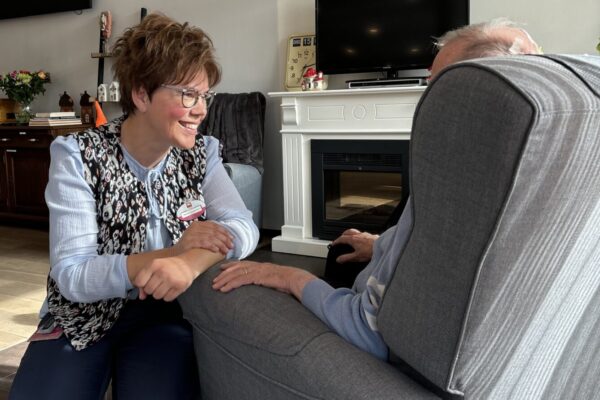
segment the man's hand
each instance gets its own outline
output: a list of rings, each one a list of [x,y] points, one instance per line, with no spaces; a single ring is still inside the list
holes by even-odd
[[[301,301],[302,291],[305,285],[310,281],[318,278],[308,272],[297,268],[267,263],[260,263],[249,261],[237,261],[221,265],[222,271],[213,281],[213,289],[223,292],[228,292],[241,286],[253,284],[272,288],[293,295]]]
[[[211,221],[194,221],[186,230],[180,240],[172,247],[176,256],[194,248],[202,248],[215,253],[219,253],[226,255],[233,247],[233,237],[229,231],[219,224]]]
[[[361,232],[355,229],[348,229],[342,233],[342,235],[333,241],[332,245],[340,244],[342,243],[350,245],[354,248],[354,252],[341,255],[335,260],[341,264],[348,262],[367,262],[371,260],[373,253],[373,245],[375,241],[380,236],[365,232]]]

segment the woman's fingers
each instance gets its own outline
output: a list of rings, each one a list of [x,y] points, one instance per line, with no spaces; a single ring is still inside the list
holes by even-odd
[[[144,292],[148,295],[150,295],[157,300],[160,300],[164,298],[167,292],[169,292],[171,288],[167,285],[162,282],[159,282],[157,286],[153,287],[152,289],[144,288]]]
[[[211,221],[206,221],[202,222],[194,222],[189,226],[178,244],[178,246],[184,250],[188,250],[192,248],[203,248],[208,250],[226,255],[233,247],[233,237],[229,231],[219,224]]]
[[[194,272],[190,267],[186,260],[179,257],[170,257],[172,258],[157,259],[153,261],[148,265],[140,270],[132,283],[139,288],[139,299],[144,300],[147,296],[152,296],[157,299],[163,299],[166,301],[170,301],[175,298],[189,287],[195,278]]]

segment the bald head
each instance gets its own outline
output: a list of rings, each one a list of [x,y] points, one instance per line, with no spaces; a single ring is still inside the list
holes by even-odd
[[[470,25],[448,32],[438,40],[437,45],[439,51],[434,60],[431,71],[431,77],[435,76],[443,69],[453,63],[470,59],[494,56],[521,54],[539,54],[539,47],[527,32],[509,20],[503,19],[496,19],[489,22]]]

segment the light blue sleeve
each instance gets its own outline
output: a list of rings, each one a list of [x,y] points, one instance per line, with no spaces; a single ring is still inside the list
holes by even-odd
[[[363,309],[364,303],[369,301],[367,292],[358,293],[346,288],[335,289],[320,279],[315,279],[307,284],[303,290],[302,297],[302,304],[306,307],[334,331],[349,342],[380,359],[387,359],[388,348],[380,334],[369,326]]]
[[[207,218],[219,223],[228,229],[234,238],[234,247],[227,255],[226,259],[243,259],[252,253],[256,247],[259,237],[259,231],[253,221],[251,212],[246,207],[238,192],[226,171],[219,155],[219,143],[217,139],[209,136],[204,136],[207,152],[207,169],[203,184],[203,189],[207,210]]]
[[[92,302],[104,299],[127,296],[127,291],[133,288],[127,274],[125,255],[97,255],[97,240],[98,228],[96,220],[96,203],[91,189],[86,182],[83,174],[84,168],[77,142],[73,137],[57,137],[50,146],[51,160],[48,185],[45,192],[45,197],[50,213],[50,276],[56,281],[62,295],[72,302]]]
[[[388,348],[378,330],[377,317],[386,288],[392,277],[411,232],[412,226],[412,200],[409,199],[398,224],[384,232],[375,242],[372,260],[356,279],[354,290],[344,288],[334,289],[325,282],[319,279],[313,280],[306,285],[302,293],[302,303],[333,330],[349,342],[381,359],[386,359],[388,354]]]

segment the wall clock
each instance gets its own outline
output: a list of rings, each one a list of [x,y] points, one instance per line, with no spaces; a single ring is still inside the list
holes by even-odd
[[[307,67],[315,67],[316,61],[316,52],[315,47],[316,43],[316,39],[315,35],[293,35],[289,37],[287,45],[287,53],[285,79],[284,86],[287,91],[301,90],[302,75]]]

